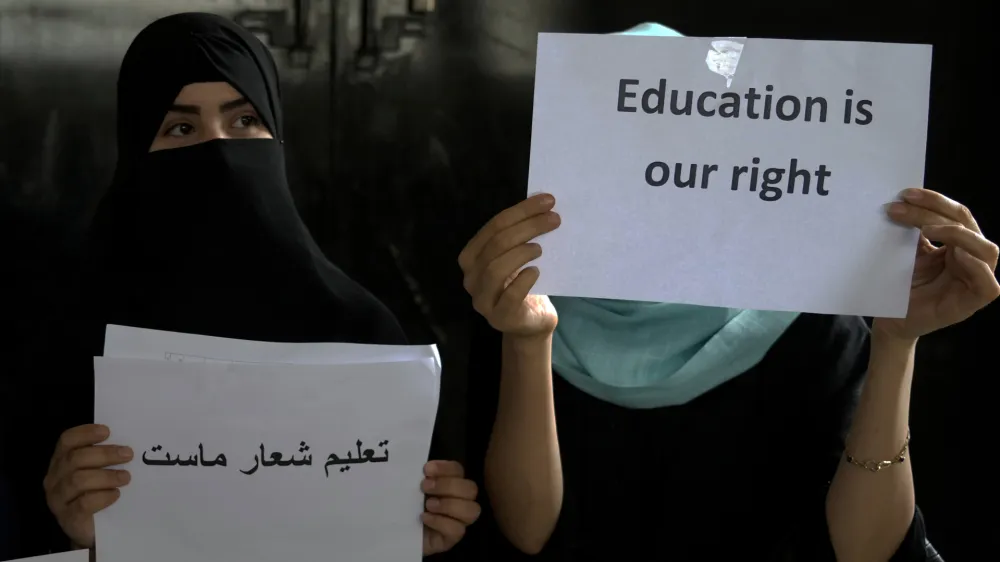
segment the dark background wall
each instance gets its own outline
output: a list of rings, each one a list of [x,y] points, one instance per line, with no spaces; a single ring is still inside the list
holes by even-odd
[[[489,216],[524,196],[527,173],[535,38],[538,31],[612,32],[646,21],[659,21],[689,35],[769,37],[933,43],[934,65],[926,186],[945,192],[972,208],[985,232],[996,236],[997,211],[987,207],[986,193],[955,179],[961,156],[957,75],[959,10],[915,11],[910,3],[868,2],[863,15],[840,2],[645,0],[0,0],[0,191],[5,277],[28,276],[29,263],[61,258],[54,248],[73,248],[114,167],[114,80],[121,57],[136,32],[159,15],[188,10],[220,12],[259,29],[278,57],[284,80],[290,176],[299,207],[319,242],[332,259],[378,294],[399,316],[416,342],[439,342],[446,363],[440,419],[442,447],[461,459],[465,382],[476,374],[466,358],[466,326],[470,311],[454,258],[475,228]],[[961,488],[949,460],[967,454],[955,438],[964,428],[960,399],[961,360],[991,365],[992,357],[963,356],[961,345],[986,327],[988,310],[962,325],[925,338],[920,348],[913,400],[912,431],[919,504],[925,509],[931,538],[949,561],[961,560]]]

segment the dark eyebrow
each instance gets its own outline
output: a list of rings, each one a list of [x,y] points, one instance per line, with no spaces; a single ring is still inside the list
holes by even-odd
[[[219,107],[220,112],[224,113],[232,110],[250,104],[249,100],[245,97],[241,97],[241,98],[228,102],[221,104]]]
[[[219,108],[220,112],[224,113],[250,104],[249,100],[242,96],[241,98],[220,104]],[[200,107],[195,105],[184,105],[172,104],[169,108],[169,112],[197,115],[201,113]]]
[[[168,112],[172,112],[196,115],[200,114],[200,107],[192,105],[184,105],[172,104],[169,108]]]

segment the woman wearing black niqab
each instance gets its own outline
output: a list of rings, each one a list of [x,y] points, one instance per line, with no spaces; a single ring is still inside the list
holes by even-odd
[[[334,341],[386,344],[404,344],[403,332],[388,309],[326,259],[299,218],[286,180],[282,133],[283,123],[276,66],[267,48],[251,34],[223,18],[204,14],[183,14],[156,21],[137,37],[123,60],[118,83],[118,165],[111,189],[98,212],[95,225],[95,256],[104,297],[99,304],[106,323],[261,340],[302,341]],[[219,116],[227,130],[213,130],[208,113]]]
[[[122,463],[119,447],[99,444],[109,437],[109,428],[86,424],[93,419],[92,356],[101,355],[105,325],[111,324],[260,341],[299,342],[331,341],[376,344],[405,344],[404,332],[386,307],[326,259],[296,211],[286,178],[282,134],[283,123],[277,69],[268,49],[249,32],[222,17],[206,14],[180,14],[158,20],[139,33],[123,59],[118,82],[118,163],[113,182],[99,209],[93,226],[86,329],[81,329],[57,397],[47,396],[44,435],[27,466],[30,490],[44,477],[45,501],[63,531],[41,539],[43,551],[58,549],[51,536],[85,547],[94,545],[93,514],[115,502],[128,473],[103,468]],[[463,477],[461,464],[434,460],[426,466],[425,489],[454,501],[432,502],[448,508],[425,514],[425,555],[450,549],[478,515],[474,485]],[[41,535],[38,523],[27,522],[29,534]]]

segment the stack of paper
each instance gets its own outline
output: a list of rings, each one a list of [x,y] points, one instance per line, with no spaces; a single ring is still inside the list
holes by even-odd
[[[434,346],[381,346],[346,344],[280,344],[240,341],[108,326],[104,358],[95,358],[95,422],[111,428],[110,444],[131,446],[136,458],[123,467],[133,476],[117,503],[95,516],[97,555],[99,562],[277,562],[381,562],[414,561],[421,558],[423,496],[420,486],[432,434],[440,383],[440,359]]]

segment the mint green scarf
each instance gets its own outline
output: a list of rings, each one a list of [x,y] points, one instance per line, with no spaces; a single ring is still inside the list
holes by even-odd
[[[683,404],[738,376],[757,364],[797,317],[799,313],[757,311],[688,305],[566,297],[551,297],[559,316],[559,322],[553,339],[552,358],[554,370],[576,388],[601,400],[634,409],[662,407]],[[681,37],[680,33],[659,24],[645,23],[622,34]]]
[[[683,404],[743,373],[756,365],[796,318],[799,313],[758,311],[676,304],[610,300],[570,297],[550,297],[560,317],[553,339],[552,358],[554,370],[572,385],[596,398],[628,408],[652,408]]]

